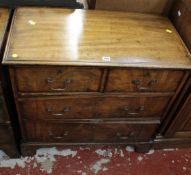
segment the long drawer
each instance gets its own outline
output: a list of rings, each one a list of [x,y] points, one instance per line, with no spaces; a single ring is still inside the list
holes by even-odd
[[[156,70],[144,69],[140,70],[136,69],[137,70],[131,69],[116,68],[110,70],[107,83],[106,90],[104,91],[111,92],[169,92],[173,91],[172,92],[176,90],[183,76],[183,72],[181,71]]]
[[[71,96],[65,97],[59,96],[39,98],[38,97],[34,98],[23,98],[19,99],[19,104],[21,116],[22,118],[35,119],[71,119],[104,118],[114,118],[149,117],[159,117],[161,116],[171,97],[167,96],[151,96],[145,97],[141,95],[137,97],[131,96],[108,96],[104,97],[98,96],[85,96]]]
[[[79,143],[98,142],[102,143],[109,142],[114,143],[134,141],[146,141],[150,140],[158,126],[158,122],[154,123],[150,122],[127,122],[123,121],[119,122],[111,122],[107,121],[99,123],[88,123],[84,122],[78,123],[64,123],[53,121],[50,122],[46,121],[42,121],[24,120],[25,137],[25,141],[36,142],[64,142]]]
[[[54,66],[56,67],[18,67],[14,69],[15,73],[17,87],[16,87],[18,92],[95,92],[99,90],[102,72],[102,69],[97,68],[79,67],[60,67]]]
[[[7,143],[11,143],[13,142],[12,138],[13,139],[12,137],[13,135],[12,134],[12,130],[11,126],[4,124],[0,124],[0,143],[2,144],[3,142],[3,144]]]

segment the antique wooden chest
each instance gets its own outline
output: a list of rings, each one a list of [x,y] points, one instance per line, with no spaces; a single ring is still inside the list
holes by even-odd
[[[24,155],[39,147],[50,146],[61,146],[67,144],[125,144],[135,146],[137,151],[147,151],[151,146],[160,126],[168,117],[167,113],[172,106],[177,96],[181,91],[190,73],[191,67],[191,56],[169,19],[163,16],[133,13],[76,10],[49,8],[18,8],[15,13],[3,62],[9,68],[22,134],[22,150]]]

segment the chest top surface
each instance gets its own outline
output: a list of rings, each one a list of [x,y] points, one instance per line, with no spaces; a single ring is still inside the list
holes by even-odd
[[[191,59],[190,55],[176,30],[168,18],[155,15],[119,12],[99,11],[76,10],[72,9],[44,8],[18,8],[15,14],[3,62],[5,64],[14,64],[57,65],[71,65],[108,66],[131,67],[145,67],[168,68],[191,68]]]
[[[3,41],[3,40],[6,28],[8,21],[9,15],[9,11],[6,9],[0,8],[0,49]]]

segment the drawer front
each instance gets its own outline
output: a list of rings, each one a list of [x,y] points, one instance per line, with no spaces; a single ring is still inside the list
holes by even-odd
[[[113,69],[111,70],[110,70],[106,87],[106,92],[171,92],[176,90],[183,76],[183,72],[181,71],[176,71],[156,70],[138,70],[118,69]]]
[[[85,97],[74,96],[70,97],[62,97],[46,98],[20,99],[19,104],[22,118],[35,119],[75,119],[108,118],[114,118],[149,117],[160,117],[165,109],[168,103],[171,98],[166,96],[164,97],[115,97]]]
[[[153,135],[159,124],[154,124],[128,123],[124,122],[120,123],[111,122],[97,123],[60,123],[52,121],[53,122],[47,122],[43,121],[43,122],[37,121],[39,122],[29,120],[25,120],[26,139],[27,141],[46,142],[72,142],[76,143],[101,142],[99,143],[106,142],[115,142],[142,141],[148,141]]]
[[[155,132],[158,126],[157,124],[144,124],[128,123],[123,122],[119,123],[110,123],[106,124],[104,123],[96,124],[92,127],[94,127],[94,140],[97,142],[125,142],[123,143],[128,142],[144,141],[148,141],[151,139]]]
[[[6,125],[0,125],[0,143],[12,143],[12,135],[11,130],[12,128],[10,126]]]
[[[96,105],[96,117],[103,116],[104,118],[108,117],[109,118],[122,118],[149,117],[159,118],[163,113],[169,102],[171,98],[169,97],[158,97],[154,96],[156,97],[115,97],[103,98],[99,99]]]
[[[47,142],[90,142],[92,139],[92,134],[93,134],[92,130],[91,125],[86,124],[82,123],[78,124],[72,123],[62,123],[50,122],[42,121],[44,122],[37,121],[25,120],[24,125],[26,137],[26,141],[30,141]]]
[[[84,118],[93,118],[94,112],[95,111],[94,107],[96,102],[94,98],[77,98],[79,97],[65,98],[56,97],[52,98],[47,98],[41,99],[37,98],[33,99],[23,99],[19,101],[20,112],[22,117],[24,118],[33,119],[70,119],[75,118],[73,119]]]
[[[94,92],[99,90],[100,83],[101,79],[102,70],[98,68],[72,67],[34,67],[36,68],[28,67],[18,67],[15,69],[15,73],[17,84],[17,90],[20,92]]]

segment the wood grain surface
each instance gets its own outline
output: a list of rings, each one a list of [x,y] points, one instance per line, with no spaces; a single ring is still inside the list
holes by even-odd
[[[16,11],[14,21],[8,43],[7,50],[3,63],[8,64],[35,64],[58,65],[83,65],[137,67],[175,68],[191,68],[191,61],[190,54],[187,50],[176,30],[167,18],[155,15],[150,15],[134,13],[111,12],[103,11],[91,11],[66,9],[46,8],[20,8]]]

